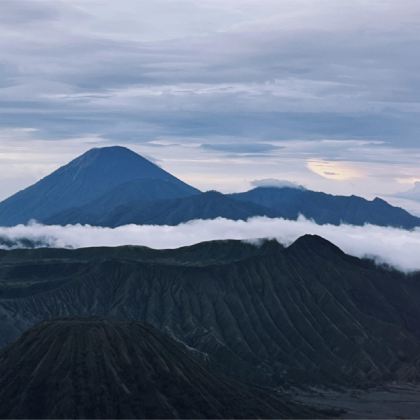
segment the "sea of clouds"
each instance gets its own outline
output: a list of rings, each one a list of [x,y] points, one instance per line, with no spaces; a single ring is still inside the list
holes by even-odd
[[[175,226],[135,225],[127,225],[115,228],[98,227],[86,225],[48,226],[34,223],[12,227],[0,227],[0,248],[6,249],[33,246],[38,247],[45,246],[52,247],[75,248],[101,246],[141,245],[157,249],[174,248],[195,244],[200,242],[221,239],[255,240],[261,238],[272,238],[287,246],[304,234],[317,234],[331,241],[348,254],[359,257],[369,257],[380,263],[384,263],[406,272],[410,272],[420,270],[420,229],[409,231],[401,229],[368,225],[363,226],[341,225],[319,225],[302,217],[295,221],[278,218],[255,217],[245,221],[236,221],[220,218],[212,220],[196,220]]]

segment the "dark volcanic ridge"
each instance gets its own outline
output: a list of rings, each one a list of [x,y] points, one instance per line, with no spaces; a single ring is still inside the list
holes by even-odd
[[[216,241],[173,250],[154,250],[142,247],[92,248],[72,250],[52,249],[0,251],[0,345],[8,344],[37,322],[64,316],[95,316],[144,321],[206,355],[212,367],[240,380],[273,386],[300,385],[316,385],[371,386],[388,382],[420,382],[420,308],[420,274],[406,275],[396,271],[377,267],[374,263],[349,256],[321,237],[306,235],[286,249],[275,241],[264,242],[260,247],[238,241]]]
[[[0,418],[292,418],[313,417],[320,414],[302,405],[292,403],[273,391],[247,386],[210,372],[200,360],[186,347],[148,325],[138,322],[75,318],[43,322],[28,331],[14,343],[0,353]]]

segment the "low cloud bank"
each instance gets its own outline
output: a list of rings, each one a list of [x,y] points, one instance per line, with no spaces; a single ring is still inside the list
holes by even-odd
[[[74,248],[100,246],[141,245],[159,249],[186,246],[205,241],[221,239],[230,239],[251,240],[261,238],[275,238],[281,243],[287,246],[304,234],[317,234],[331,241],[347,253],[359,257],[370,257],[380,263],[384,263],[406,272],[420,270],[420,229],[411,231],[367,225],[361,227],[348,225],[318,225],[304,218],[294,221],[261,217],[257,217],[244,221],[234,221],[220,218],[213,220],[197,220],[176,226],[127,225],[116,228],[105,228],[85,225],[47,226],[37,224],[21,225],[13,227],[0,227],[0,248],[4,249],[40,246]]]
[[[273,178],[264,178],[266,179],[261,179],[255,180],[251,182],[251,185],[255,187],[266,187],[287,188],[300,189],[304,190],[306,188],[305,187],[296,183],[286,180],[281,180]]]

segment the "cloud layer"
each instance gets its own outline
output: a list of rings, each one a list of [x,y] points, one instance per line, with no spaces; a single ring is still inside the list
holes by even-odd
[[[329,225],[318,225],[304,218],[294,221],[257,217],[244,221],[235,221],[223,219],[207,220],[197,220],[176,226],[160,226],[128,225],[115,228],[107,228],[77,225],[61,226],[45,226],[37,224],[7,228],[0,227],[0,247],[4,249],[28,246],[28,241],[36,246],[41,246],[75,248],[99,246],[141,245],[158,249],[173,248],[195,244],[200,242],[221,239],[256,240],[263,238],[275,238],[281,243],[287,246],[304,234],[317,234],[331,241],[347,253],[359,257],[369,257],[380,263],[384,263],[406,272],[420,270],[419,250],[420,246],[420,230],[411,231],[367,225],[362,227],[346,225],[335,226]]]

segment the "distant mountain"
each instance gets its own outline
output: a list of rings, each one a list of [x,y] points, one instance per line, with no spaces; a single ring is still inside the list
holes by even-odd
[[[0,415],[1,419],[12,418],[119,419],[186,418],[315,418],[319,413],[282,398],[279,393],[246,386],[209,371],[192,350],[150,326],[137,322],[96,319],[72,318],[44,322],[28,331],[16,342],[0,353]]]
[[[317,236],[304,236],[286,249],[275,241],[267,241],[257,246],[239,241],[216,241],[173,250],[154,250],[142,247],[94,248],[72,250],[40,249],[0,251],[0,346],[10,343],[24,331],[40,321],[66,316],[97,316],[148,322],[206,356],[212,372],[221,371],[239,380],[267,385],[334,385],[353,386],[378,385],[393,381],[420,383],[420,274],[405,275],[396,271],[378,267],[373,262],[348,256],[331,243]],[[59,339],[60,346],[67,341]]]
[[[0,203],[0,226],[9,226],[35,219],[41,223],[62,225],[79,223],[113,227],[130,223],[143,224],[174,225],[196,219],[213,219],[219,217],[235,220],[245,220],[254,216],[278,217],[295,220],[300,214],[320,224],[336,224],[345,223],[355,225],[371,224],[411,229],[420,225],[420,219],[400,208],[392,206],[382,199],[377,198],[371,201],[355,196],[337,196],[290,186],[280,187],[261,186],[247,192],[226,195],[213,191],[202,193],[193,187],[186,184],[139,155],[123,147],[110,147],[91,150],[35,184]]]
[[[45,220],[48,224],[69,224],[82,223],[113,227],[131,223],[140,224],[174,225],[196,219],[213,219],[219,217],[235,220],[244,220],[256,216],[276,217],[295,220],[301,215],[320,224],[340,224],[363,225],[367,223],[382,226],[388,226],[411,229],[420,225],[420,218],[414,216],[399,207],[395,207],[378,198],[371,201],[355,196],[338,196],[297,188],[259,187],[247,192],[225,195],[214,191],[177,198],[162,200],[135,200],[123,203],[118,197],[118,193],[107,196],[85,206],[55,215]],[[97,205],[103,201],[107,202],[103,205]],[[90,211],[95,207],[97,211]]]
[[[175,225],[196,219],[214,219],[220,217],[235,220],[244,220],[257,215],[266,215],[268,210],[253,203],[239,201],[215,191],[211,191],[192,195],[186,197],[163,200],[143,201],[138,200],[116,206],[110,206],[100,214],[93,214],[79,208],[71,213],[57,215],[47,220],[48,224],[53,224],[85,223],[112,227],[134,223],[135,224]]]
[[[44,223],[61,225],[78,223],[107,226],[112,226],[114,220],[126,220],[135,219],[145,209],[155,209],[160,210],[160,202],[167,202],[171,203],[176,199],[183,197],[193,199],[202,195],[196,190],[188,189],[181,183],[176,183],[171,181],[155,179],[145,179],[132,181],[119,185],[102,195],[98,198],[80,207],[74,207],[55,214],[42,220]],[[241,203],[236,207],[245,207]]]
[[[247,192],[229,195],[233,199],[247,203],[253,203],[266,209],[267,214],[273,217],[280,217],[295,220],[300,214],[320,224],[331,224],[338,225],[342,223],[357,225],[372,224],[382,226],[390,226],[411,229],[420,225],[420,218],[414,216],[402,209],[391,205],[378,197],[371,201],[357,196],[339,196],[298,188],[259,187]]]
[[[0,203],[0,225],[8,226],[27,222],[32,219],[43,221],[58,213],[86,205],[93,201],[92,210],[93,214],[102,210],[105,205],[114,199],[125,203],[129,201],[140,192],[142,198],[157,199],[179,197],[197,193],[196,189],[184,183],[156,165],[130,150],[123,147],[106,147],[91,150],[87,152],[33,185]]]

